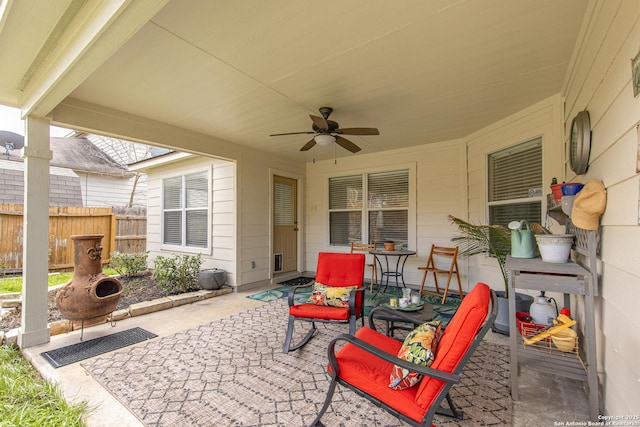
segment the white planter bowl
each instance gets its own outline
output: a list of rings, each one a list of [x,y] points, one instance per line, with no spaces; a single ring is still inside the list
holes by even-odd
[[[568,261],[571,248],[574,239],[574,235],[539,234],[541,235],[534,235],[543,261],[553,263],[564,263]]]

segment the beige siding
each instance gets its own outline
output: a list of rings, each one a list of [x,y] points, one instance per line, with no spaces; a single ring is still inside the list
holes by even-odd
[[[305,195],[305,248],[306,270],[314,271],[318,252],[323,251],[347,252],[348,248],[329,245],[328,226],[328,177],[367,172],[410,168],[410,191],[414,196],[415,205],[410,213],[409,236],[409,248],[418,251],[417,256],[408,259],[405,269],[405,280],[407,284],[419,285],[422,275],[416,268],[425,264],[431,244],[451,245],[450,240],[455,231],[446,218],[449,214],[462,215],[466,212],[466,152],[464,142],[460,140],[423,145],[409,149],[389,151],[382,154],[359,155],[355,157],[340,158],[336,164],[332,161],[312,163],[307,164]]]
[[[180,161],[151,168],[148,172],[148,247],[151,258],[160,254],[166,253],[161,246],[161,198],[162,178],[179,175],[210,167],[212,171],[212,210],[211,214],[212,226],[211,250],[203,256],[203,268],[221,268],[227,270],[230,284],[237,287],[272,281],[270,209],[271,209],[271,193],[270,188],[271,176],[275,173],[302,176],[303,168],[294,166],[288,161],[260,152],[253,150],[237,154],[238,161],[229,161],[205,157],[194,156]]]
[[[510,146],[542,136],[543,146],[543,183],[550,183],[554,176],[562,182],[563,146],[561,133],[562,119],[562,103],[559,95],[555,95],[502,120],[467,137],[468,154],[469,220],[474,223],[486,224],[488,220],[487,201],[487,176],[486,167],[488,154]],[[469,260],[470,265],[469,280],[471,284],[481,281],[491,285],[496,290],[504,290],[504,282],[496,262],[488,257],[476,256]],[[557,223],[549,219],[548,226],[557,227]],[[545,186],[542,191],[548,192],[549,188]],[[547,208],[543,202],[543,210]]]
[[[631,83],[630,58],[635,57],[640,49],[640,2],[633,0],[592,2],[568,75],[563,93],[566,100],[565,128],[568,132],[572,118],[581,110],[589,110],[592,129],[592,144],[589,168],[584,176],[575,177],[567,166],[567,179],[585,182],[592,178],[601,179],[607,189],[607,207],[601,222],[602,237],[600,298],[596,306],[599,370],[604,399],[605,412],[612,415],[640,414],[640,365],[636,362],[640,349],[640,321],[637,315],[637,303],[640,299],[640,230],[638,224],[638,189],[640,184],[636,164],[639,143],[636,128],[640,120],[640,97],[634,98]]]
[[[181,252],[172,248],[163,248],[161,243],[162,191],[162,180],[167,177],[181,175],[203,170],[211,170],[211,227],[210,248],[202,252],[203,260],[202,268],[218,268],[225,269],[228,273],[228,283],[232,285],[236,284],[235,265],[235,188],[235,164],[221,160],[202,157],[194,157],[180,163],[176,163],[154,169],[149,175],[148,202],[148,224],[147,228],[148,240],[148,248],[151,261],[157,255],[169,256]]]

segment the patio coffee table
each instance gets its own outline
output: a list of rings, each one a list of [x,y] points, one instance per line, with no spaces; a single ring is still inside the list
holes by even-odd
[[[381,302],[371,310],[369,317],[369,326],[375,329],[373,322],[375,320],[383,320],[386,324],[386,336],[394,337],[394,330],[402,330],[409,331],[423,323],[432,320],[433,316],[433,308],[429,303],[424,303],[421,309],[414,308],[410,309],[392,308]]]

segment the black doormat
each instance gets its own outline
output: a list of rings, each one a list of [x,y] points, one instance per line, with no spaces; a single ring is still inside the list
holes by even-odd
[[[157,335],[149,332],[141,328],[134,328],[71,345],[57,349],[41,353],[41,356],[51,364],[55,368],[57,368],[108,352],[157,337]]]
[[[310,277],[300,277],[288,280],[278,283],[282,285],[295,286],[305,284],[306,284],[315,280],[314,278]]]

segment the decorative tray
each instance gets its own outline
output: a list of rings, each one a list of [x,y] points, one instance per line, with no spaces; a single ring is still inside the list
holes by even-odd
[[[391,306],[388,302],[381,304],[382,306],[401,311],[416,311],[420,310],[424,308],[424,301],[421,301],[418,305],[411,303],[406,307],[400,307],[399,305],[395,306]]]

